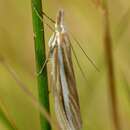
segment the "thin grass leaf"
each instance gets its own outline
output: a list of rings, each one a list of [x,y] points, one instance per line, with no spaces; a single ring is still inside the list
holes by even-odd
[[[40,17],[42,18],[42,1],[40,0],[34,0],[30,1],[32,2],[32,15],[33,23],[34,37],[35,53],[36,63],[36,67],[37,73],[39,73],[46,58],[45,53],[45,43],[44,34],[43,21],[39,19],[38,15],[37,15],[35,10],[36,8],[37,12],[39,12]],[[39,101],[49,113],[50,110],[49,105],[49,97],[47,76],[47,72],[46,67],[45,68],[40,75],[37,76],[38,87],[39,97]],[[41,129],[44,130],[50,130],[51,128],[49,122],[47,121],[45,117],[41,116],[40,117],[41,125]]]
[[[11,117],[6,107],[5,106],[5,105],[0,97],[0,120],[3,121],[3,122],[6,126],[8,128],[11,130],[18,130],[18,128],[17,128],[15,123],[13,119]]]
[[[115,42],[117,43],[123,36],[126,31],[126,28],[127,30],[129,25],[130,19],[130,7],[121,18],[122,19],[118,22],[120,23],[117,23],[117,25],[115,29],[114,36],[115,34]]]
[[[129,76],[126,71],[122,66],[121,68],[121,74],[123,81],[123,82],[125,85],[124,84],[123,88],[126,94],[126,96],[130,104],[130,83]]]
[[[35,97],[30,91],[26,85],[20,80],[17,74],[13,68],[6,62],[4,58],[3,57],[1,61],[0,59],[0,63],[2,63],[2,64],[12,77],[16,82],[17,83],[19,88],[27,95],[33,106],[37,109],[38,109],[39,113],[40,111],[43,117],[44,116],[46,119],[51,125],[52,126],[58,130],[60,130],[59,128],[59,124],[58,126],[57,122],[54,121],[50,116],[50,115],[46,109],[39,103]],[[1,56],[0,58],[1,60]]]
[[[112,117],[114,125],[116,130],[121,130],[120,121],[118,113],[118,104],[116,92],[115,76],[114,67],[114,62],[113,58],[112,45],[112,40],[110,32],[109,13],[108,6],[108,2],[106,1],[104,5],[105,14],[104,15],[104,25],[105,23],[104,28],[105,28],[104,37],[104,47],[106,55],[106,59],[108,72],[107,74],[108,78],[108,85],[110,86],[108,86],[110,97],[111,107],[112,113]]]

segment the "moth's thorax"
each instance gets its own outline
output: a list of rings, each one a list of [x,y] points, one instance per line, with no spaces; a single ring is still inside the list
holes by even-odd
[[[57,38],[57,45],[60,46],[61,45],[63,40],[62,41],[63,37],[64,34],[60,32],[57,32],[56,36]]]
[[[51,38],[50,37],[49,43],[49,47],[54,48],[52,47],[59,46],[63,43],[64,35],[67,31],[66,32],[66,27],[64,25],[64,11],[63,10],[59,10],[59,11],[56,18],[55,28],[55,32]]]
[[[65,27],[63,23],[61,24],[57,24],[56,22],[55,27],[55,31],[56,33],[60,32],[58,33],[62,33],[66,32],[66,31]]]

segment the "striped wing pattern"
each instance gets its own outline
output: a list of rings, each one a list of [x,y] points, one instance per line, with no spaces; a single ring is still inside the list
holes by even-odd
[[[69,38],[66,32],[60,32],[55,35],[54,41],[53,41],[56,46],[53,51],[53,58],[51,59],[55,60],[51,62],[53,62],[53,79],[54,81],[53,86],[55,102],[55,108],[57,119],[60,125],[62,130],[80,130],[82,125],[81,116],[80,112],[79,101],[77,92],[76,85],[75,77],[73,67],[71,55],[71,48]]]

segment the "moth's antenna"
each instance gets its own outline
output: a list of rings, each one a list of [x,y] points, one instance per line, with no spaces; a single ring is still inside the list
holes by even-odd
[[[55,21],[44,12],[42,10],[42,14],[53,23],[55,24]]]
[[[43,22],[43,18],[39,15],[39,13],[35,7],[33,7],[35,12],[41,21]],[[52,28],[49,24],[44,21],[44,24],[47,25],[50,30],[54,31],[53,26]]]
[[[85,74],[81,66],[80,65],[77,57],[73,47],[70,41],[71,48],[75,58],[77,64],[82,74],[86,81],[87,81],[86,75]]]
[[[89,61],[94,67],[99,73],[99,69],[94,62],[87,54],[83,49],[80,44],[80,43],[73,35],[70,31],[69,32],[73,39],[77,44],[79,47],[83,52]],[[47,18],[54,23],[56,22],[45,13],[43,12],[46,17]]]
[[[43,11],[41,12],[42,14],[43,15],[53,23],[54,23],[56,22]],[[32,4],[33,8],[35,12],[36,12],[38,16],[40,16],[41,21],[43,21],[42,17],[38,14],[40,14],[33,4],[32,2]]]
[[[75,38],[71,32],[69,32],[73,39],[82,51],[85,55],[89,61],[98,72],[99,72],[99,69],[98,68],[91,58],[89,57],[80,44],[80,42]]]
[[[82,51],[85,55],[89,61],[98,72],[101,71],[99,69],[94,62],[87,54],[83,49],[82,46],[81,46],[79,41],[75,38],[73,34],[69,31],[70,34],[73,39]],[[44,12],[42,12],[45,17],[51,21],[53,22],[51,23],[55,23],[55,21],[51,18]],[[42,21],[43,21],[42,17],[41,17],[35,7],[34,8],[34,9],[37,14]],[[46,26],[47,25],[53,32],[54,30],[50,25],[45,22]]]

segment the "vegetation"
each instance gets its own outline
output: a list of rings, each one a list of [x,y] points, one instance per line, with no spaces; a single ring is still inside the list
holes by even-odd
[[[77,0],[68,0],[56,1],[49,0],[47,1],[43,1],[43,9],[50,17],[55,18],[58,9],[63,8],[65,12],[65,24],[67,27],[78,40],[83,49],[94,62],[98,68],[99,72],[95,70],[89,61],[87,61],[84,54],[71,37],[71,41],[81,67],[86,75],[87,81],[83,76],[77,64],[74,55],[73,57],[74,67],[76,76],[81,108],[81,110],[83,121],[83,130],[129,130],[130,128],[130,86],[130,72],[129,68],[130,64],[130,43],[129,35],[130,33],[130,4],[129,0],[111,1],[102,1],[103,5],[99,0],[89,0],[85,1]],[[0,56],[3,55],[7,63],[15,70],[21,81],[25,83],[28,87],[28,90],[35,96],[48,112],[51,111],[51,117],[54,118],[53,99],[52,93],[48,93],[47,84],[51,85],[50,67],[48,63],[48,84],[47,81],[47,73],[46,68],[38,77],[36,73],[39,72],[45,60],[45,54],[48,50],[48,41],[52,32],[44,23],[44,31],[43,30],[43,24],[34,11],[34,6],[37,10],[42,18],[41,11],[42,11],[41,0],[32,0],[32,9],[31,6],[31,2],[24,0],[15,0],[13,1],[0,1],[1,22],[0,29]],[[35,108],[33,104],[29,102],[28,97],[22,90],[17,87],[18,85],[7,71],[3,64],[0,64],[0,130],[49,130],[50,126],[46,119],[42,115],[40,121],[39,114],[39,110]],[[43,22],[48,24],[54,28],[54,24],[44,18]],[[33,35],[35,38],[35,44],[34,42]],[[48,102],[50,97],[50,103]],[[32,23],[32,18],[33,20],[33,26]],[[1,63],[3,62],[0,58]]]

